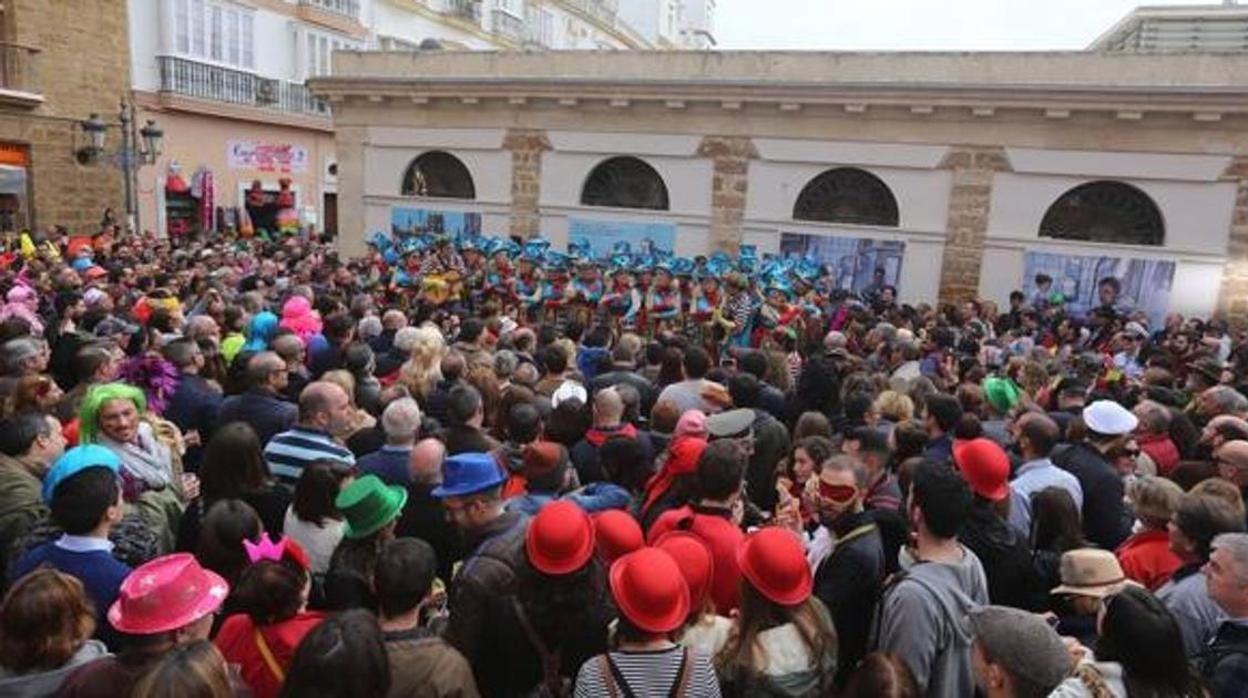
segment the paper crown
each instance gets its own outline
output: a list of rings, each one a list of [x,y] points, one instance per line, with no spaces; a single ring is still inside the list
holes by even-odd
[[[253,564],[263,561],[268,561],[280,563],[288,558],[306,570],[309,566],[309,559],[306,553],[294,540],[284,537],[275,542],[271,538],[268,533],[264,532],[257,543],[244,539],[243,544],[249,562]]]

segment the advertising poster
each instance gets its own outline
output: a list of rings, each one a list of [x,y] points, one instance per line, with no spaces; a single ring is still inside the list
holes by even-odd
[[[873,286],[890,285],[900,289],[900,275],[905,247],[904,241],[788,233],[781,233],[780,256],[786,258],[811,258],[824,267],[824,273],[833,277],[833,287],[861,294]]]
[[[394,207],[391,212],[392,233],[397,236],[403,236],[424,234],[435,235],[447,235],[457,238],[480,236],[482,227],[482,217],[480,213],[470,212],[438,211],[425,209]]]
[[[1048,294],[1061,293],[1067,310],[1075,314],[1085,314],[1098,306],[1110,304],[1123,313],[1141,311],[1147,314],[1151,327],[1161,326],[1168,308],[1175,271],[1175,262],[1167,261],[1103,256],[1081,256],[1029,251],[1024,254],[1024,275],[1021,286],[1028,299],[1034,298],[1045,289],[1037,288],[1036,275],[1045,274],[1053,280]],[[1105,279],[1117,279],[1117,289],[1112,283],[1102,284]]]
[[[568,239],[572,243],[582,240],[588,242],[593,257],[598,259],[610,257],[617,242],[628,242],[632,253],[645,254],[656,250],[673,251],[676,233],[676,225],[667,223],[614,221],[571,218],[569,222]]]
[[[302,173],[307,171],[309,155],[306,148],[290,144],[266,143],[249,140],[229,140],[227,144],[227,160],[230,168],[283,174]]]

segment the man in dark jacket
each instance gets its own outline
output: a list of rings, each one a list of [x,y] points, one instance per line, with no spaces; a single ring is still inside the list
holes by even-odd
[[[815,569],[815,593],[831,613],[837,636],[838,662],[837,684],[842,685],[866,653],[871,625],[882,589],[885,565],[881,534],[870,513],[863,510],[863,502],[869,477],[864,464],[851,456],[839,455],[824,463],[819,475],[820,491],[818,511],[822,527],[815,539],[827,541],[831,549]]]
[[[203,446],[215,427],[223,400],[221,392],[198,374],[204,365],[205,357],[195,341],[188,339],[178,339],[167,344],[163,350],[164,357],[180,371],[179,381],[167,404],[162,416],[175,424],[182,432],[188,442],[183,461],[184,468],[192,472],[197,470]]]
[[[489,672],[490,668],[481,661],[486,635],[492,626],[491,617],[500,608],[502,600],[516,592],[517,570],[523,565],[527,518],[516,512],[506,512],[501,494],[505,476],[493,457],[485,453],[467,453],[447,458],[443,465],[443,482],[431,492],[434,497],[441,499],[449,520],[464,536],[466,556],[451,584],[448,598],[450,618],[444,637],[461,652],[476,672]],[[484,676],[478,673],[478,684]]]
[[[432,545],[436,554],[438,578],[445,582],[451,579],[454,565],[461,557],[459,536],[454,526],[449,522],[441,500],[434,497],[431,492],[442,484],[442,469],[446,453],[444,445],[436,439],[429,438],[418,441],[412,449],[410,462],[411,478],[407,487],[409,496],[396,527],[396,537],[416,537]]]
[[[653,451],[648,434],[623,421],[624,403],[618,391],[612,388],[608,388],[599,391],[593,398],[593,425],[582,440],[572,448],[570,453],[580,484],[586,484],[605,480],[606,476],[602,469],[598,453],[599,449],[610,436],[620,435],[637,440],[642,446],[645,462],[649,462],[653,457]]]
[[[1124,487],[1122,479],[1111,465],[1110,459],[1124,454],[1132,439],[1131,435],[1138,421],[1134,415],[1116,402],[1101,400],[1088,405],[1081,414],[1088,430],[1086,439],[1054,452],[1051,458],[1056,465],[1072,473],[1079,481],[1084,497],[1082,512],[1084,532],[1089,541],[1106,550],[1114,550],[1130,533],[1132,519],[1124,504]]]
[[[1240,533],[1220,534],[1212,543],[1213,550],[1205,569],[1207,590],[1210,597],[1228,616],[1220,625],[1212,642],[1203,655],[1200,664],[1204,676],[1212,690],[1214,698],[1226,698],[1242,695],[1244,686],[1248,685],[1248,534]]]
[[[776,464],[787,455],[790,449],[790,440],[787,428],[778,420],[759,406],[761,384],[754,375],[742,372],[735,375],[729,380],[728,387],[734,406],[738,409],[748,409],[753,412],[754,418],[750,428],[754,439],[747,472],[747,490],[751,502],[764,511],[773,511],[777,500],[777,493],[774,485]]]
[[[620,384],[626,384],[636,389],[640,397],[640,414],[648,419],[656,397],[657,392],[652,384],[636,372],[636,365],[635,358],[627,345],[617,345],[612,352],[612,363],[609,371],[598,374],[591,382],[591,393]]]
[[[291,428],[298,421],[299,411],[297,405],[282,400],[278,397],[287,386],[288,370],[286,362],[274,352],[261,352],[251,357],[246,366],[246,377],[250,388],[244,393],[225,398],[217,415],[217,426],[236,421],[249,423],[256,432],[261,444],[265,444],[275,435]]]
[[[790,416],[788,402],[784,393],[764,380],[767,369],[767,358],[763,352],[755,350],[745,353],[740,359],[740,371],[753,375],[759,382],[760,387],[757,408],[768,413],[783,423],[788,423]]]

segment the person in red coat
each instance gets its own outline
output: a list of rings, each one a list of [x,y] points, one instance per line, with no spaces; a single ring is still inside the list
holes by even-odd
[[[306,611],[310,582],[307,555],[293,540],[284,538],[275,543],[265,533],[259,543],[243,542],[253,564],[244,571],[226,604],[229,614],[214,641],[228,663],[238,665],[241,676],[256,698],[275,698],[280,694],[287,670],[301,639],[325,619],[324,614]]]
[[[1135,406],[1133,411],[1139,421],[1135,437],[1139,450],[1155,464],[1155,474],[1169,477],[1180,460],[1180,453],[1169,433],[1171,418],[1169,410],[1162,404],[1149,400],[1144,400]]]
[[[1160,477],[1142,476],[1133,483],[1129,493],[1142,528],[1121,544],[1115,553],[1126,576],[1154,591],[1161,587],[1181,565],[1183,561],[1170,550],[1167,526],[1183,494],[1182,489],[1172,481]]]
[[[717,614],[727,616],[738,608],[740,573],[737,561],[737,551],[745,536],[740,526],[743,511],[741,493],[748,456],[736,440],[725,439],[712,442],[706,447],[697,463],[697,483],[698,497],[694,503],[671,510],[660,516],[648,532],[648,544],[653,545],[668,532],[675,530],[687,531],[702,540],[712,552],[714,567],[710,596]]]

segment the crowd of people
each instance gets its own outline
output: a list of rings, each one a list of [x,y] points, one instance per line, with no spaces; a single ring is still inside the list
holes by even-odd
[[[182,240],[54,230],[0,240],[0,571],[0,695],[119,698],[385,696],[717,696],[1219,698],[1248,695],[1248,340],[1219,319],[1171,317],[1157,327],[1107,292],[1100,307],[1077,317],[1053,294],[956,305],[905,304],[881,277],[856,293],[815,262],[741,256],[672,260],[618,248],[604,261],[575,245],[568,256],[550,252],[543,241],[376,236],[361,259],[343,259],[324,241],[297,237]]]

